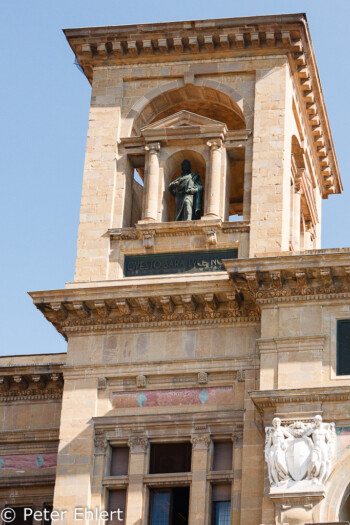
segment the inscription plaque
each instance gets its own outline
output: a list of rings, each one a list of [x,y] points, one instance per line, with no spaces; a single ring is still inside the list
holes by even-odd
[[[124,274],[126,277],[168,274],[225,271],[222,261],[226,259],[235,259],[238,255],[238,249],[229,249],[227,250],[215,250],[207,251],[185,252],[139,255],[126,255],[124,263]]]

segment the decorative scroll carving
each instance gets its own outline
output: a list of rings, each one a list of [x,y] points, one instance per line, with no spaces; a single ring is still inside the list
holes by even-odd
[[[211,441],[210,434],[208,433],[200,433],[202,434],[198,434],[192,435],[191,441],[194,449],[208,449],[209,446]]]
[[[312,423],[306,423],[298,421],[291,424],[282,426],[280,418],[274,418],[272,427],[266,427],[265,456],[268,467],[268,473],[271,487],[282,486],[288,488],[294,487],[298,484],[307,482],[323,486],[329,478],[331,470],[335,444],[335,423],[322,423],[322,416],[316,415]]]
[[[129,445],[131,453],[145,453],[146,450],[148,445],[148,439],[145,437],[131,437],[129,440]]]

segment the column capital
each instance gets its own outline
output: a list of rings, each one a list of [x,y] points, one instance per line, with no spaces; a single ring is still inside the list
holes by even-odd
[[[194,449],[208,449],[209,446],[211,441],[211,438],[209,433],[202,433],[200,434],[195,434],[191,436],[191,442],[193,446]]]
[[[95,455],[103,455],[106,453],[107,445],[107,440],[104,431],[97,431],[95,432],[94,441],[95,451]]]
[[[158,153],[160,150],[160,142],[153,142],[155,143],[150,143],[146,144],[145,149],[145,150],[150,152],[153,153]]]
[[[241,446],[243,442],[243,429],[236,429],[232,434],[232,441],[235,447],[240,446]]]
[[[145,453],[148,446],[148,440],[146,437],[142,437],[136,436],[138,437],[132,437],[130,438],[128,443],[130,448],[130,452],[133,453]]]
[[[220,139],[213,139],[215,140],[210,140],[207,142],[207,146],[209,147],[211,151],[214,151],[220,149],[222,146],[222,140]]]

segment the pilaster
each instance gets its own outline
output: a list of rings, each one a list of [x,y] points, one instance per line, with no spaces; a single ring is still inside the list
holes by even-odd
[[[148,449],[148,439],[144,437],[132,437],[129,441],[130,452],[129,463],[129,484],[127,494],[127,502],[126,525],[141,525],[144,500],[144,496],[143,477],[147,470],[146,454]]]
[[[191,525],[206,525],[208,522],[207,510],[208,504],[207,483],[206,479],[208,463],[208,451],[210,443],[210,433],[204,433],[202,434],[196,434],[192,436],[192,481],[191,490],[190,513],[190,520]]]
[[[250,258],[262,253],[289,251],[290,227],[290,173],[291,151],[291,136],[290,129],[293,117],[292,106],[292,89],[289,69],[287,58],[276,59],[276,68],[257,72],[255,94],[252,175],[251,208]]]

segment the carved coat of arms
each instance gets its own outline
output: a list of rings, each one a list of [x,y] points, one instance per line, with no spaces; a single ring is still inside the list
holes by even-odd
[[[323,423],[321,416],[315,416],[313,423],[295,422],[289,425],[282,426],[280,418],[274,418],[272,427],[266,427],[265,456],[268,467],[269,480],[272,487],[289,484],[294,484],[303,480],[311,480],[319,484],[324,485],[330,475],[335,445],[335,423]]]

